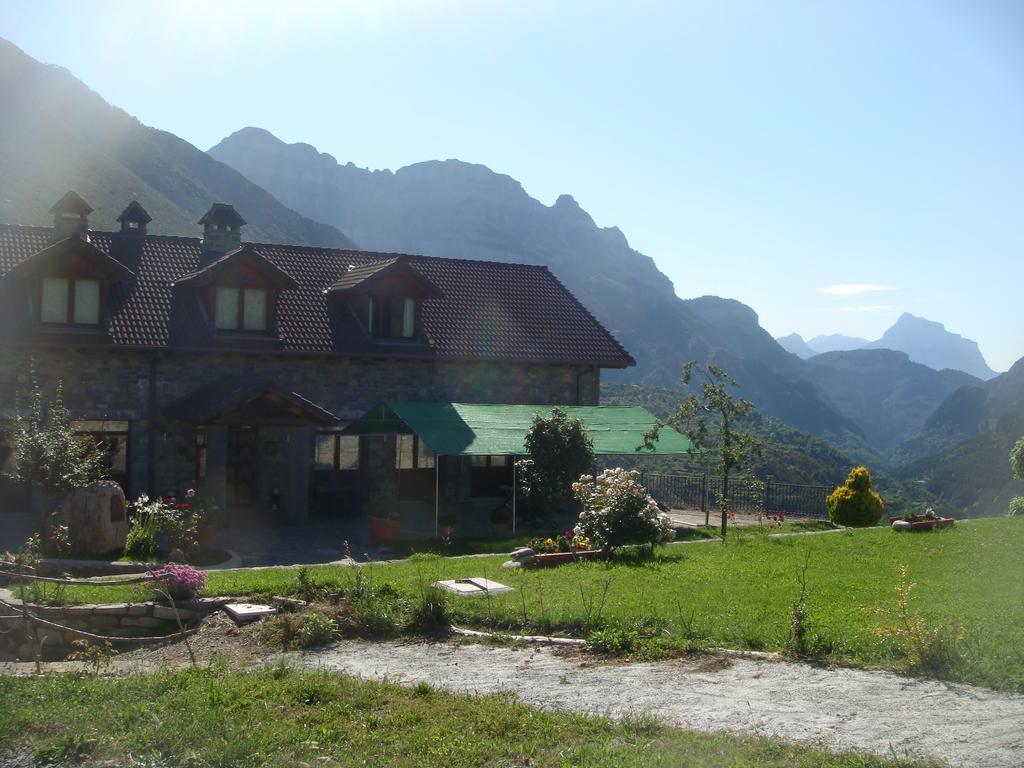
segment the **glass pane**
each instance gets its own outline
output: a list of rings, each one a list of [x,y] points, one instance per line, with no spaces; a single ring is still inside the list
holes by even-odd
[[[314,468],[320,470],[330,470],[334,468],[334,455],[335,435],[331,433],[316,435],[314,462]]]
[[[262,289],[247,288],[244,292],[244,311],[243,326],[245,330],[264,331],[267,327],[267,292]]]
[[[485,467],[489,465],[487,461],[488,457],[483,455],[471,455],[471,465],[474,467]]]
[[[373,296],[368,296],[368,328],[371,335],[375,335],[377,330],[377,325],[375,317],[375,304]]]
[[[508,466],[509,457],[504,455],[496,455],[490,457],[490,467],[501,467]]]
[[[74,284],[74,313],[73,322],[76,324],[95,325],[99,323],[100,283],[96,280],[76,280]]]
[[[239,290],[235,288],[216,288],[215,328],[219,329],[237,329],[238,323]]]
[[[54,323],[67,323],[68,307],[68,286],[69,282],[67,278],[44,278],[42,282],[42,309],[41,318],[43,322]]]
[[[414,435],[397,435],[396,444],[396,467],[400,469],[410,469],[414,468],[414,455],[413,451],[414,443]]]
[[[402,336],[408,338],[413,336],[415,311],[415,301],[411,298],[404,299],[404,308],[402,330]]]
[[[345,435],[339,437],[340,443],[339,461],[338,466],[338,470],[355,470],[359,468],[360,445],[360,437]]]
[[[387,330],[385,335],[392,337],[397,337],[401,335],[403,330],[404,302],[399,298],[395,297],[388,299],[389,313],[389,321]]]
[[[435,456],[421,440],[419,443],[419,456],[418,467],[433,469],[435,466]]]

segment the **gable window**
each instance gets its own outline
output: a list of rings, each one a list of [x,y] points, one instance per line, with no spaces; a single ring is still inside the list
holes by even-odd
[[[380,338],[413,338],[415,329],[415,300],[410,297],[388,296],[371,296],[369,298],[369,311],[368,324],[371,335]]]
[[[45,323],[53,323],[83,325],[98,325],[100,320],[100,281],[92,279],[79,279],[59,277],[47,277],[42,280],[41,320]]]
[[[266,331],[268,326],[268,295],[266,289],[256,288],[217,287],[215,299],[215,329],[223,330]]]
[[[396,442],[396,469],[434,469],[436,460],[434,454],[425,446],[417,435],[407,434],[398,434]]]

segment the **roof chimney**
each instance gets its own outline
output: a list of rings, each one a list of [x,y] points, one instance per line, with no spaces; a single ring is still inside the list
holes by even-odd
[[[198,222],[203,225],[203,238],[202,242],[204,258],[209,261],[234,250],[241,246],[241,227],[247,223],[242,216],[236,211],[232,205],[225,203],[214,203]]]
[[[88,239],[89,215],[93,210],[89,204],[74,191],[69,191],[49,209],[54,215],[54,224],[52,240],[55,242],[66,238],[75,233],[81,235],[84,239]]]
[[[147,229],[147,225],[152,219],[151,217],[141,204],[134,200],[122,211],[117,220],[121,225],[120,233],[128,235],[132,235],[145,236]]]

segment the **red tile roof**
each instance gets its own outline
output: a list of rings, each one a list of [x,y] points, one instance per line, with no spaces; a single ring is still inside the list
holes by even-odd
[[[108,232],[91,232],[91,242],[130,269],[135,275],[112,286],[109,342],[117,346],[279,350],[288,352],[582,364],[604,367],[632,366],[635,360],[545,266],[258,243],[250,245],[261,256],[295,280],[298,287],[279,294],[277,338],[247,341],[215,334],[199,309],[197,294],[187,285],[172,287],[173,282],[200,269],[201,245],[199,238],[163,236],[130,237]],[[350,271],[399,257],[438,289],[441,295],[424,300],[420,314],[426,339],[417,342],[374,339],[366,332],[344,296],[324,294],[326,289],[339,283]],[[13,342],[31,339],[23,284],[1,277],[49,244],[52,229],[0,224],[0,341]]]

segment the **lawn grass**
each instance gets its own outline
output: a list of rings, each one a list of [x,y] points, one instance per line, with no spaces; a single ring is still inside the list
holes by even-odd
[[[358,680],[327,672],[275,668],[251,672],[228,672],[223,667],[112,678],[54,674],[36,678],[0,677],[0,757],[5,750],[28,750],[39,764],[132,757],[132,764],[263,766],[443,766],[450,768],[477,766],[665,766],[698,765],[711,768],[784,767],[865,768],[921,764],[850,753],[832,754],[772,738],[683,731],[644,717],[613,721],[599,717],[533,710],[505,696],[474,697],[442,693],[422,684],[413,688]]]
[[[652,557],[636,550],[619,553],[609,563],[583,563],[548,569],[500,570],[505,557],[449,558],[422,555],[404,563],[363,565],[363,573],[376,585],[388,584],[413,602],[426,582],[483,575],[517,588],[514,592],[487,598],[452,598],[451,608],[455,622],[463,626],[584,635],[599,627],[635,627],[652,638],[640,650],[695,642],[739,649],[778,651],[785,648],[798,589],[796,577],[807,556],[808,624],[840,663],[903,669],[908,663],[908,648],[897,640],[880,641],[875,630],[891,620],[878,613],[895,608],[899,566],[904,566],[914,587],[910,605],[930,628],[953,622],[963,638],[935,674],[948,679],[970,681],[1001,689],[1024,691],[1024,531],[1024,520],[1003,518],[970,521],[951,528],[916,534],[898,534],[884,528],[772,539],[757,535],[736,536],[727,541],[663,547]],[[211,595],[266,595],[287,593],[295,588],[296,569],[271,569],[210,572],[206,591]],[[80,602],[131,599],[129,589],[69,588],[68,597]],[[308,569],[310,578],[344,588],[354,580],[353,568],[320,566]],[[689,637],[681,628],[690,622]]]

